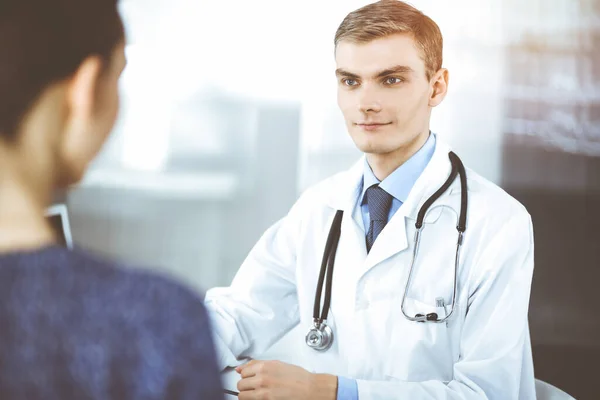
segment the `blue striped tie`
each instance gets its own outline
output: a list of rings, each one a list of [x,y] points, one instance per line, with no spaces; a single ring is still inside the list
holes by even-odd
[[[392,196],[382,189],[377,185],[373,185],[367,189],[366,193],[367,201],[370,217],[370,226],[366,236],[366,240],[367,252],[369,252],[373,245],[378,235],[380,234],[387,222],[388,216],[392,201]]]

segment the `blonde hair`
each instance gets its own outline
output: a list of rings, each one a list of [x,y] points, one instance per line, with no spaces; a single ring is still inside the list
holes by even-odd
[[[427,79],[431,78],[442,66],[443,39],[438,25],[430,18],[412,6],[402,1],[396,0],[381,0],[358,9],[348,14],[344,19],[336,31],[334,44],[336,48],[339,42],[343,40],[358,43],[366,43],[376,39],[399,33],[406,33],[411,34],[420,52],[425,65]]]

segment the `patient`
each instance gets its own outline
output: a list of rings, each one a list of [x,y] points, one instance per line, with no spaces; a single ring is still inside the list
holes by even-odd
[[[127,269],[81,250],[71,251],[57,244],[54,234],[45,217],[45,210],[55,191],[80,180],[112,129],[118,109],[118,79],[125,65],[123,28],[113,0],[0,0],[0,399],[222,399],[221,382],[216,364],[209,323],[202,301],[194,292],[166,279],[136,270]]]

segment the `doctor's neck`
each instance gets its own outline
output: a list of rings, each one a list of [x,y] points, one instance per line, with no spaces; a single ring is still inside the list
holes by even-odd
[[[381,181],[388,177],[393,172],[413,156],[422,148],[429,138],[430,132],[429,127],[423,131],[404,143],[390,151],[379,151],[365,152],[366,158],[375,176]]]

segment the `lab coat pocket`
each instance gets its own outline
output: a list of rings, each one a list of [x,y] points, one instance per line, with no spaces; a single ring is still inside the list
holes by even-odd
[[[390,351],[385,370],[386,378],[393,380],[416,382],[435,380],[446,382],[453,380],[453,352],[451,347],[450,334],[451,327],[445,323],[419,322],[410,321],[402,315],[393,326],[390,341]],[[438,307],[407,297],[405,301],[405,313],[413,318],[415,314],[422,314],[437,313],[440,319],[446,316],[446,312],[443,307]]]

